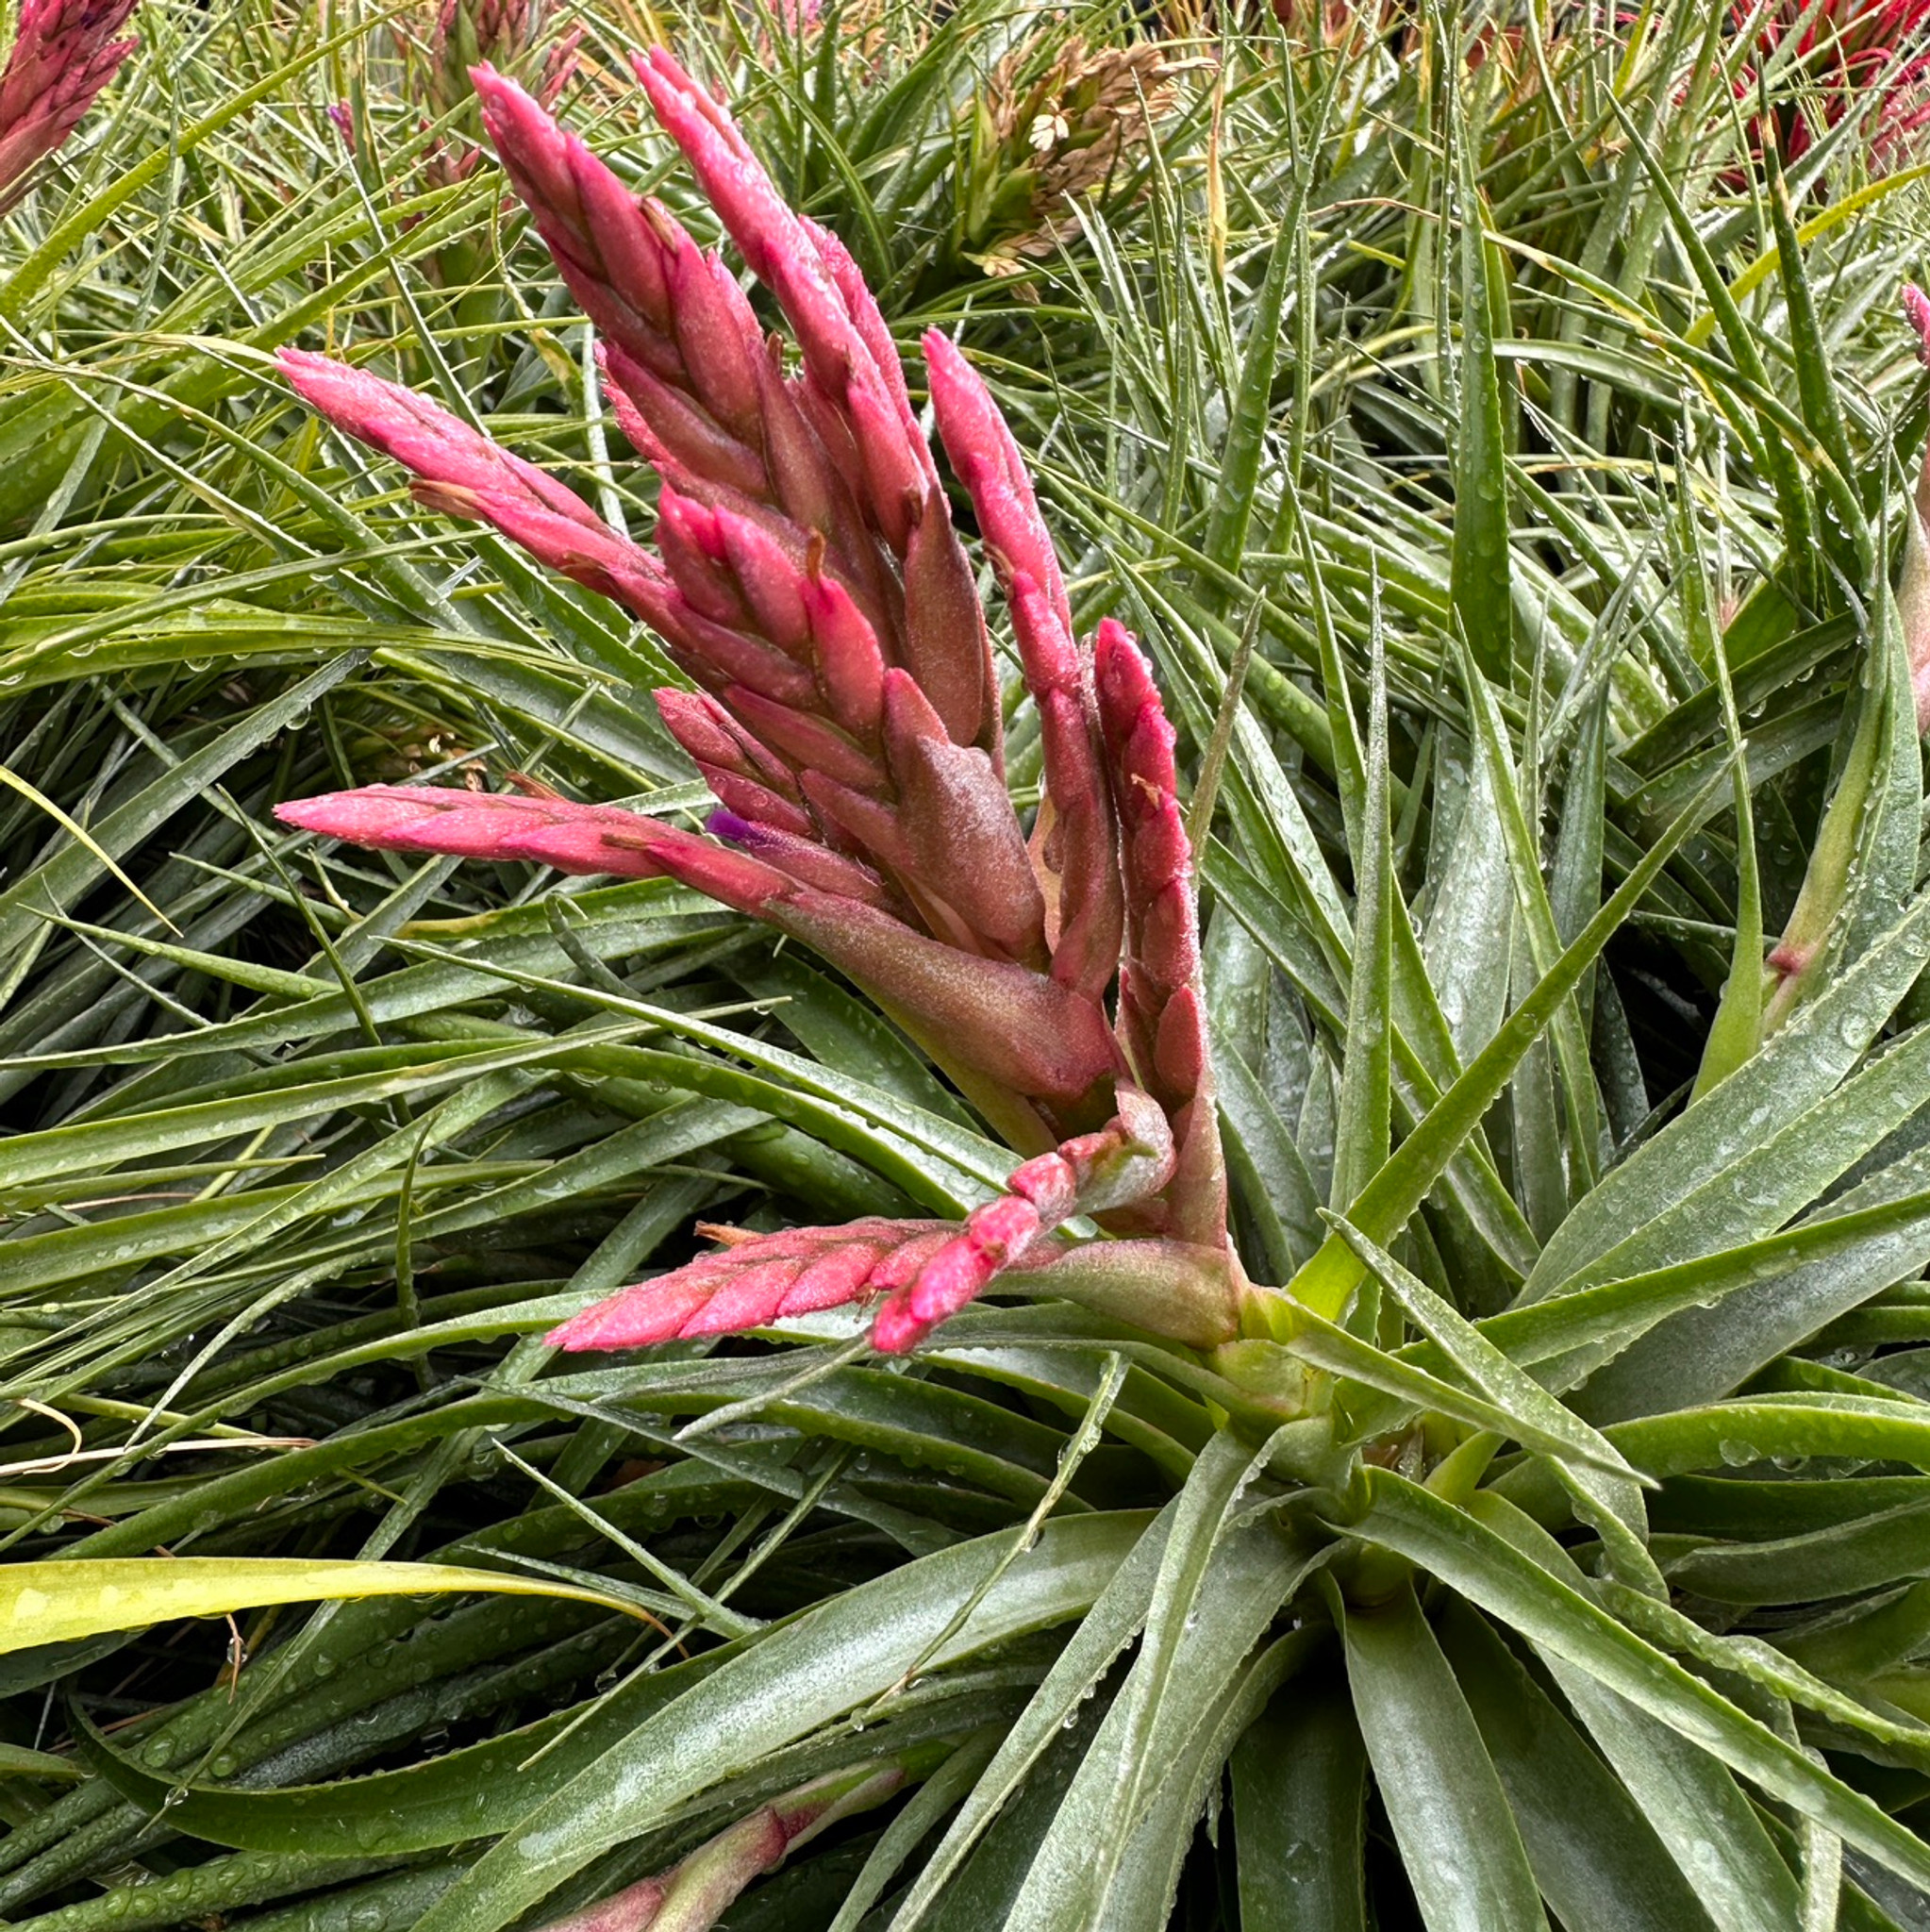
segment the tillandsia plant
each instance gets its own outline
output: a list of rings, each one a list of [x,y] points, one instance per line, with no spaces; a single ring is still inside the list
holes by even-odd
[[[1890,172],[1921,161],[1930,140],[1930,6],[1923,0],[1773,0],[1765,7],[1735,6],[1737,32],[1754,39],[1755,56],[1738,84],[1745,113],[1754,109],[1757,71],[1768,84],[1760,138],[1787,160],[1798,160],[1823,134],[1848,117],[1864,119],[1867,163],[1875,174]]]
[[[291,350],[281,360],[293,386],[337,425],[408,464],[423,502],[486,522],[650,623],[702,691],[658,692],[659,711],[722,801],[707,840],[634,814],[555,798],[374,788],[279,806],[284,822],[384,849],[538,859],[570,872],[674,876],[807,944],[878,1000],[1027,1160],[959,1233],[927,1224],[881,1224],[746,1240],[565,1324],[561,1345],[612,1347],[726,1330],[882,1294],[871,1333],[884,1350],[907,1349],[1007,1268],[1040,1272],[1185,1341],[1226,1341],[1238,1330],[1241,1281],[1229,1241],[1200,981],[1190,856],[1180,817],[1170,730],[1145,663],[1117,623],[1080,651],[1059,568],[1018,450],[982,382],[942,334],[924,344],[940,428],[1005,587],[1044,743],[1044,801],[1028,839],[1006,789],[998,682],[976,588],[880,313],[836,238],[786,209],[723,109],[658,49],[637,71],[735,242],[796,328],[802,367],[788,375],[734,280],[657,203],[640,203],[530,96],[485,66],[474,76],[491,139],[577,298],[599,326],[616,417],[658,475],[658,559],[607,524],[579,496],[414,394],[343,365]],[[1078,1215],[1094,1215],[1130,1239],[1070,1252],[1051,1237]]]
[[[971,104],[963,146],[956,248],[991,275],[1011,275],[1052,255],[1079,232],[1081,207],[1113,204],[1138,187],[1153,135],[1175,105],[1177,56],[1148,41],[1123,47],[1091,46],[1083,36],[1053,22],[1035,30],[1002,57]]]
[[[59,148],[138,43],[132,37],[119,37],[138,0],[22,0],[12,42],[0,73],[0,212],[18,199],[35,164]]]
[[[44,1932],[1911,1932],[1930,1884],[1930,1051],[1910,492],[1930,408],[1895,291],[1922,275],[1906,177],[1860,175],[1847,120],[1755,192],[1727,0],[1618,8],[1399,8],[1413,48],[1223,20],[1211,140],[1175,135],[1026,307],[975,269],[915,308],[971,58],[916,58],[859,106],[830,45],[784,32],[737,91],[745,142],[865,263],[889,341],[834,244],[775,208],[716,109],[652,65],[764,288],[713,266],[621,173],[665,158],[606,96],[612,178],[506,88],[502,139],[594,329],[512,221],[484,384],[424,258],[511,191],[490,158],[407,208],[315,127],[340,11],[234,0],[165,48],[181,165],[144,115],[103,116],[101,241],[15,274],[6,399],[30,340],[59,439],[0,417],[0,1918]],[[272,804],[392,774],[397,738],[445,766],[351,807],[399,856],[273,828]],[[421,472],[422,499],[261,371],[292,339],[390,374],[427,365],[447,414],[342,364],[297,358],[296,381]],[[379,14],[363,17],[370,125],[414,130]],[[691,1325],[658,1347],[559,1355],[544,1338],[601,1303],[618,1338]],[[557,325],[606,348],[612,402],[547,377]],[[715,15],[687,41],[693,70],[747,58],[757,24]],[[935,319],[928,455],[897,356]],[[941,27],[887,17],[911,51],[999,11],[969,0]],[[592,426],[623,408],[644,464],[607,463]],[[1820,944],[1772,985],[1805,891]],[[613,46],[635,22],[593,0],[570,17]],[[441,788],[510,768],[536,775],[499,800]],[[682,166],[657,191],[708,241]],[[681,1274],[692,1228],[724,1223],[720,1251]],[[921,841],[962,815],[969,866]]]
[[[554,108],[574,76],[582,37],[580,26],[558,36],[546,33],[545,12],[536,0],[441,0],[426,37],[409,36],[400,42],[408,94],[419,94],[428,108],[428,124],[457,122],[455,131],[438,135],[423,167],[425,180],[442,185],[467,178],[482,161],[476,99],[469,75],[477,64],[487,62],[514,72],[527,64],[535,70],[535,96],[547,108]]]
[[[1920,1046],[1905,1045],[1838,1090],[1930,955],[1925,903],[1873,908],[1830,956],[1711,1090],[1613,1169],[1577,997],[1588,974],[1720,792],[1719,764],[1595,906],[1553,912],[1495,683],[1515,674],[1506,641],[1478,632],[1456,664],[1472,758],[1504,827],[1505,917],[1531,968],[1480,1032],[1455,1034],[1430,981],[1467,968],[1420,956],[1392,855],[1388,663],[1373,647],[1363,737],[1330,631],[1322,633],[1325,720],[1353,864],[1352,934],[1330,884],[1280,922],[1327,921],[1348,1046],[1328,1212],[1292,1216],[1308,1171],[1285,1143],[1262,1158],[1267,1103],[1241,1070],[1242,1159],[1270,1159],[1282,1286],[1252,1286],[1231,1241],[1192,872],[1171,731],[1143,658],[1111,619],[1085,653],[1019,448],[969,362],[942,334],[924,342],[934,414],[1007,600],[1042,746],[1042,804],[1028,834],[1007,792],[994,659],[969,568],[884,324],[840,243],[784,207],[724,109],[658,50],[639,76],[735,243],[796,332],[794,374],[724,266],[493,72],[474,77],[494,146],[602,343],[613,410],[661,482],[654,556],[561,484],[421,398],[347,365],[291,351],[287,376],[331,422],[406,464],[424,506],[483,521],[648,623],[700,689],[658,695],[664,720],[722,802],[706,837],[525,784],[516,796],[376,786],[280,806],[285,823],[369,845],[680,881],[812,947],[915,1040],[1024,1162],[961,1224],[886,1218],[767,1234],[719,1230],[719,1250],[570,1318],[550,1340],[586,1349],[717,1336],[864,1301],[877,1350],[998,1359],[1038,1388],[1043,1326],[973,1303],[999,1286],[1079,1306],[1110,1366],[1085,1392],[1102,1417],[1123,1401],[1128,1359],[1176,1377],[1121,1422],[1138,1444],[1188,1442],[1181,1493],[1103,1584],[1092,1608],[895,1907],[895,1925],[922,1924],[970,1863],[983,1922],[1061,1926],[1163,1921],[1198,1811],[1232,1762],[1254,1903],[1321,1899],[1311,1924],[1359,1924],[1363,1779],[1370,1764],[1423,1920],[1435,1929],[1597,1924],[1596,1872],[1613,1870],[1612,1909],[1655,1926],[1827,1924],[1846,1888],[1834,1844],[1930,1885],[1930,1849],[1805,1750],[1804,1736],[1930,1770],[1930,1733],[1855,1629],[1882,1610],[1818,1583],[1831,1606],[1779,1649],[1689,1617],[1671,1596],[1639,1422],[1670,1377],[1743,1463],[1836,1416],[1817,1392],[1722,1400],[1860,1291],[1795,1268],[1843,1232],[1827,1215],[1776,1263],[1710,1247],[1768,1238],[1915,1113]],[[467,1873],[424,1924],[506,1924],[636,1830],[634,1809],[578,1779]],[[862,1591],[716,1679],[624,1748],[637,1778],[701,1706],[735,1707],[754,1676],[815,1722],[852,1707],[852,1683],[824,1678]],[[680,1886],[707,1911],[784,1850],[775,1814],[751,1813],[567,1924],[643,1924]],[[1001,1883],[977,1857],[981,1833],[1069,1724],[1078,1738],[1066,1797]],[[1220,957],[1294,956],[1235,868],[1217,883],[1250,925]],[[1754,1321],[1662,1371],[1654,1351],[1723,1297]],[[1477,1326],[1455,1262],[1472,1229],[1512,1306]],[[923,1761],[842,1758],[826,1772],[881,1802],[923,1774]],[[1506,1091],[1514,1114],[1510,1168],[1535,1219],[1505,1189],[1482,1123]],[[1905,658],[1876,649],[1865,713],[1891,718]],[[901,1687],[957,1637],[963,1610],[935,1607]],[[1746,1589],[1701,1544],[1677,1565],[1686,1590]],[[1090,1728],[1078,1711],[1137,1634],[1137,1655]],[[1345,1698],[1297,1674],[1338,1653]],[[1711,1861],[1705,1820],[1715,1807],[1736,1827]],[[1755,1819],[1736,1773],[1788,1810]],[[1485,815],[1466,807],[1457,837],[1482,849]],[[1582,1807],[1545,1804],[1551,1782],[1587,1791]]]
[[[412,20],[406,15],[391,24],[404,99],[418,107],[415,133],[424,145],[413,172],[412,192],[455,187],[473,176],[483,159],[479,106],[469,76],[473,68],[485,61],[527,77],[544,107],[555,107],[575,77],[583,34],[578,26],[557,36],[547,31],[547,9],[541,0],[441,0]],[[458,294],[462,333],[485,337],[489,325],[499,319],[494,292],[484,277],[485,245],[471,235],[450,237],[426,258],[433,281]],[[355,144],[359,131],[353,104],[341,101],[328,113],[344,141]]]

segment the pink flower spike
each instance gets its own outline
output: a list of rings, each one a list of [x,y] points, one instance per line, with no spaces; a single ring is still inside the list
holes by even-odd
[[[278,804],[274,810],[281,823],[374,849],[542,863],[568,873],[655,876],[662,871],[648,847],[669,829],[620,808],[574,805],[565,801],[515,795],[474,793],[452,788],[376,786]]]
[[[981,377],[948,336],[933,328],[923,339],[933,407],[948,458],[973,499],[987,547],[1003,577],[1021,571],[1040,588],[1065,656],[1038,665],[1035,673],[1047,684],[1062,682],[1072,666],[1072,615],[1053,543],[1043,523],[1023,458],[1003,416]]]
[[[852,376],[872,373],[870,353],[853,325],[841,296],[799,218],[785,205],[721,105],[697,85],[665,48],[657,47],[632,58],[634,68],[660,124],[684,154],[704,192],[753,274],[775,294],[798,336],[807,364],[830,394],[840,399]]]
[[[1102,622],[1095,643],[1097,689],[1114,804],[1121,828],[1126,908],[1126,935],[1118,1007],[1118,1031],[1137,1077],[1164,1110],[1178,1141],[1176,1170],[1168,1188],[1168,1216],[1156,1231],[1191,1243],[1226,1245],[1226,1183],[1211,1083],[1211,1064],[1202,993],[1192,858],[1176,794],[1173,737],[1147,663],[1123,627],[1110,619]]]
[[[1156,1194],[1173,1171],[1173,1148],[1162,1113],[1145,1095],[1122,1086],[1122,1113],[1105,1128],[1021,1165],[1011,1176],[1009,1191],[976,1208],[960,1227],[916,1222],[864,1221],[840,1228],[793,1230],[773,1236],[733,1237],[729,1246],[572,1318],[547,1339],[565,1349],[631,1347],[664,1340],[763,1327],[783,1314],[839,1306],[874,1293],[886,1296],[872,1327],[872,1342],[885,1353],[904,1353],[980,1294],[1007,1268],[1045,1262],[1059,1252],[1045,1238],[1066,1220]]]
[[[331,358],[285,347],[276,354],[283,375],[305,401],[345,433],[383,451],[420,477],[474,491],[482,497],[499,494],[526,501],[600,535],[613,535],[601,518],[575,492],[414,391]]]
[[[728,1244],[653,1280],[624,1291],[571,1318],[544,1338],[550,1345],[567,1351],[624,1349],[705,1334],[740,1331],[770,1324],[797,1298],[790,1312],[829,1307],[857,1299],[870,1291],[873,1270],[896,1249],[929,1239],[934,1224],[872,1219],[839,1227],[790,1230],[771,1236],[745,1236],[730,1229]],[[724,1309],[728,1319],[710,1315],[713,1305]]]
[[[878,1251],[869,1244],[854,1242],[807,1265],[785,1293],[777,1310],[781,1319],[843,1306],[857,1299],[865,1289],[877,1265]]]
[[[113,39],[133,12],[136,0],[22,0],[15,35],[0,77],[0,213],[13,206],[33,165],[60,147],[138,43],[134,38]]]
[[[1046,805],[1038,855],[1057,882],[1053,962],[1055,978],[1096,999],[1104,994],[1117,965],[1123,922],[1117,829],[1106,782],[1090,670],[1073,635],[1073,618],[1057,556],[1017,445],[987,386],[949,338],[935,329],[923,341],[935,412],[949,458],[972,498],[987,551],[1009,602],[1023,674],[1042,721]]]
[[[1903,291],[1902,301],[1905,316],[1917,334],[1919,357],[1926,369],[1930,369],[1930,297],[1915,285],[1906,283]]]
[[[632,61],[661,125],[682,150],[704,192],[753,274],[773,291],[795,332],[810,379],[843,417],[863,473],[869,514],[893,549],[901,553],[916,508],[937,478],[929,451],[916,426],[895,350],[854,264],[786,205],[722,106],[692,80],[666,50],[658,46]]]
[[[558,799],[468,792],[451,788],[376,786],[276,805],[275,813],[281,823],[377,849],[541,863],[568,873],[649,877],[667,874],[739,911],[774,918],[780,903],[798,890],[786,873],[688,832],[616,808],[584,806]],[[826,905],[846,904],[820,893]]]

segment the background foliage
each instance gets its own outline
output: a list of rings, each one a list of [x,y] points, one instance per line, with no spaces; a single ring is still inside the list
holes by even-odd
[[[708,233],[625,77],[625,50],[661,37],[724,89],[785,191],[852,246],[898,331],[958,330],[1033,456],[1084,625],[1117,613],[1148,642],[1195,761],[1226,732],[1203,856],[1209,974],[1243,1258],[1256,1280],[1353,1287],[1363,1270],[1320,1218],[1417,1174],[1426,1198],[1344,1324],[1297,1336],[1276,1408],[1201,1359],[1054,1304],[974,1308],[906,1363],[857,1357],[838,1321],[616,1362],[553,1362],[535,1338],[584,1301],[691,1252],[693,1224],[964,1209],[1009,1163],[923,1061],[826,972],[688,892],[326,849],[272,825],[275,799],[405,776],[491,786],[507,771],[675,815],[702,804],[645,695],[670,675],[648,635],[491,540],[412,507],[393,473],[322,429],[267,374],[277,344],[353,349],[576,479],[614,523],[645,528],[650,503],[589,380],[591,344],[487,160],[463,168],[464,102],[424,120],[426,15],[348,4],[147,0],[140,53],[0,232],[0,1535],[17,1577],[0,1683],[0,1915],[36,1927],[534,1925],[663,1868],[809,1779],[890,1766],[916,1790],[837,1824],[742,1897],[730,1926],[1320,1926],[1761,1928],[1930,1924],[1930,1226],[1918,759],[1890,582],[1930,400],[1895,298],[1930,267],[1909,16],[1851,93],[1811,41],[1700,0],[1472,15],[1293,4],[1274,19],[851,1],[817,21],[603,4],[556,10],[526,54],[582,30],[564,118]],[[142,1602],[144,1631],[36,1621],[32,1562],[171,1556],[451,1563],[574,1589],[574,1596],[358,1594],[311,1612],[256,1594]],[[1833,884],[1831,940],[1763,1050],[1755,959],[1793,916],[1806,874]],[[1468,1119],[1435,1105],[1471,1065],[1499,1069]],[[1829,874],[1828,799],[1855,856]]]

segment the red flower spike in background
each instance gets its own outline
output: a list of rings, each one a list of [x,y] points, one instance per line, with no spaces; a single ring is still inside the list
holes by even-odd
[[[1774,142],[1782,159],[1793,161],[1847,115],[1867,112],[1867,159],[1872,173],[1888,174],[1919,161],[1930,134],[1930,0],[1737,0],[1731,10],[1736,30],[1755,33],[1755,59],[1737,75],[1736,96],[1752,113],[1756,100],[1756,67],[1781,60],[1767,128],[1757,128],[1757,138]]]
[[[17,201],[30,169],[62,143],[139,42],[134,38],[115,38],[133,11],[137,0],[22,0],[16,32],[0,76],[0,213]]]
[[[724,110],[660,49],[637,64],[643,86],[748,264],[777,298],[803,352],[795,375],[761,335],[737,280],[657,203],[637,198],[529,95],[483,66],[474,75],[486,127],[571,288],[599,328],[614,413],[661,479],[656,556],[609,525],[574,491],[408,391],[320,357],[283,352],[291,384],[336,425],[408,466],[424,505],[484,522],[650,625],[702,691],[659,691],[662,718],[724,803],[703,838],[623,810],[553,799],[375,787],[278,807],[284,822],[387,849],[544,862],[567,871],[671,876],[802,941],[847,974],[922,1045],[1027,1161],[962,1224],[881,1222],[746,1238],[574,1318],[553,1338],[563,1347],[614,1347],[741,1329],[853,1301],[880,1298],[872,1337],[885,1350],[908,1349],[1005,1272],[1020,1270],[1203,1345],[1234,1333],[1242,1284],[1230,1246],[1200,990],[1191,865],[1175,791],[1172,737],[1145,663],[1120,625],[1101,625],[1097,661],[1077,644],[1058,564],[1020,454],[983,382],[943,337],[925,342],[938,424],[1011,607],[1026,684],[1041,716],[1044,799],[1028,839],[1005,787],[997,680],[973,580],[881,314],[841,244],[786,208]],[[1133,1240],[1073,1244],[1056,1232],[1080,1215]]]

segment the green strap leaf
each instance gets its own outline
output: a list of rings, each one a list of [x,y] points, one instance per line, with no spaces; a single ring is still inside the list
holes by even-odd
[[[1692,825],[1697,808],[1691,806],[1642,857],[1612,896],[1409,1136],[1356,1201],[1349,1219],[1373,1238],[1385,1242],[1398,1233],[1502,1090],[1524,1052],[1551,1022],[1609,938],[1625,921]],[[1329,1318],[1338,1313],[1365,1273],[1360,1261],[1335,1233],[1287,1287],[1289,1297]]]
[[[1930,1886],[1930,1847],[1874,1803],[1822,1769],[1798,1746],[1784,1740],[1496,1533],[1475,1514],[1455,1508],[1389,1471],[1367,1469],[1360,1478],[1368,1507],[1346,1528],[1363,1541],[1396,1553],[1436,1575],[1553,1657],[1564,1659],[1694,1744],[1919,1887]]]
[[[1372,1610],[1349,1610],[1343,1627],[1350,1690],[1374,1777],[1428,1932],[1546,1932],[1547,1923],[1512,1809],[1467,1702],[1409,1585],[1405,1582],[1390,1602]]]

